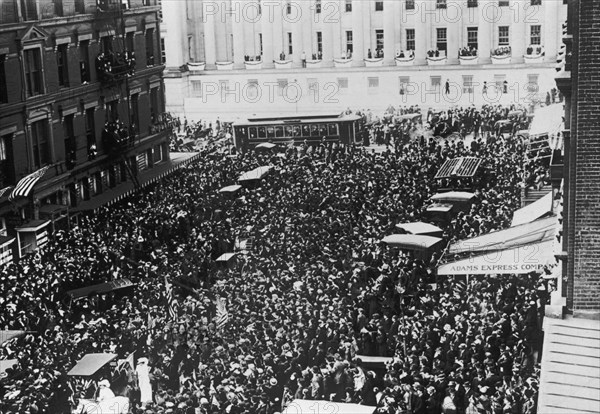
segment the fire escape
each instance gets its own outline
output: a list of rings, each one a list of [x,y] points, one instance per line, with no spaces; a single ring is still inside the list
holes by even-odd
[[[139,126],[134,124],[131,112],[130,91],[129,79],[135,73],[136,61],[133,45],[129,45],[130,51],[125,44],[125,26],[124,11],[128,6],[121,0],[99,0],[95,18],[96,30],[105,34],[102,41],[101,50],[95,61],[96,70],[100,83],[105,91],[105,95],[111,94],[120,98],[124,87],[127,106],[127,119],[125,123],[119,119],[117,106],[109,109],[109,118],[105,124],[102,134],[104,147],[111,158],[120,161],[136,188],[140,185],[134,165],[136,161],[127,159],[127,151],[134,147]]]

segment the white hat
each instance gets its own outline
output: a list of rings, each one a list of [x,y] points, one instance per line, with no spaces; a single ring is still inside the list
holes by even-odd
[[[148,359],[144,357],[140,358],[139,358],[137,362],[139,364],[146,364],[148,363]]]
[[[105,386],[105,387],[110,388],[110,382],[108,380],[104,379],[102,380],[98,383],[99,388],[100,387]]]

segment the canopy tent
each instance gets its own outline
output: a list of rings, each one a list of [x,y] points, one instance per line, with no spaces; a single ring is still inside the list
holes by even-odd
[[[421,251],[431,249],[444,239],[424,235],[402,234],[395,234],[384,237],[381,241],[387,244],[401,249],[408,250]]]
[[[267,166],[261,166],[249,171],[244,173],[239,177],[238,181],[243,182],[247,181],[260,180],[266,176],[272,168],[273,167]]]
[[[550,192],[533,203],[515,211],[513,217],[511,227],[514,227],[523,224],[529,223],[549,215],[553,213],[553,193],[551,190]]]
[[[295,399],[290,404],[281,414],[309,414],[324,413],[347,414],[374,414],[377,408],[378,407],[327,401],[319,400],[309,400]]]
[[[117,354],[107,353],[90,353],[92,354],[87,354],[81,359],[77,363],[66,375],[73,376],[92,376],[107,364],[108,364],[117,358],[119,356]]]
[[[458,158],[446,160],[435,176],[435,179],[440,179],[452,177],[469,178],[473,177],[481,164],[482,160],[476,157],[460,157]]]
[[[536,109],[531,123],[529,129],[529,136],[546,135],[555,134],[563,130],[563,121],[564,113],[563,104],[554,104]]]
[[[122,278],[114,281],[88,286],[83,288],[75,289],[68,291],[67,294],[69,296],[74,300],[87,297],[92,294],[103,294],[118,290],[128,288],[136,285],[128,279]]]
[[[16,364],[17,366],[18,360],[16,359],[9,359],[7,360],[0,360],[0,379],[2,379],[6,377],[7,376],[6,371],[7,370],[14,367]]]
[[[264,149],[268,150],[272,149],[276,147],[276,145],[272,143],[267,142],[265,143],[259,143],[261,144],[256,145],[255,149]]]
[[[426,235],[436,237],[440,237],[443,233],[442,229],[434,225],[427,223],[418,221],[420,222],[402,223],[396,224],[396,228],[405,232],[406,233],[414,235]]]
[[[0,345],[1,345],[13,339],[14,338],[22,336],[26,334],[27,333],[26,331],[18,330],[1,330],[0,333]]]
[[[235,184],[236,185],[231,185],[224,187],[219,190],[219,193],[227,193],[229,194],[238,192],[242,187],[241,185]]]
[[[34,187],[37,183],[45,174],[49,167],[50,166],[45,166],[40,169],[28,175],[20,180],[12,191],[9,197],[9,201],[19,197],[26,197],[30,194]]]
[[[470,202],[475,198],[475,194],[470,192],[453,191],[449,192],[436,194],[430,198],[435,202]]]
[[[538,243],[523,245],[515,248],[502,250],[460,260],[442,265],[438,267],[438,275],[477,275],[500,274],[524,274],[542,271],[546,266],[556,262],[553,253],[553,240]]]
[[[543,219],[487,234],[473,238],[460,241],[451,245],[448,250],[448,254],[458,254],[472,252],[496,251],[523,246],[528,244],[544,242],[553,239],[556,228],[556,217],[552,216],[547,218]]]

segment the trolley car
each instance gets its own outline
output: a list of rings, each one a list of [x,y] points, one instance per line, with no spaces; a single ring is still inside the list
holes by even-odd
[[[362,117],[350,114],[324,114],[320,115],[300,115],[269,117],[255,117],[235,122],[233,126],[235,148],[242,149],[255,148],[258,144],[269,143],[280,145],[299,145],[305,142],[309,145],[314,145],[324,142],[333,142],[345,145],[357,145],[362,143],[361,129]]]

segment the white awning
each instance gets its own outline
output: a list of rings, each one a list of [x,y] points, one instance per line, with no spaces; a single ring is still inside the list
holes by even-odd
[[[556,216],[543,219],[487,234],[473,238],[460,241],[451,245],[448,250],[448,254],[458,254],[470,252],[485,252],[496,251],[551,240],[554,236],[556,229]]]
[[[440,238],[423,235],[403,234],[396,234],[390,235],[382,239],[382,242],[392,246],[407,250],[413,250],[420,251],[429,249],[442,241],[442,239]]]
[[[511,227],[517,226],[522,224],[529,223],[552,213],[553,209],[553,193],[551,190],[548,194],[533,203],[515,211],[513,217]]]
[[[442,229],[436,226],[429,223],[421,222],[412,222],[410,223],[404,223],[396,224],[396,228],[404,231],[407,233],[415,235],[440,235],[444,232]]]
[[[563,104],[555,104],[550,106],[540,107],[534,112],[534,116],[529,128],[529,135],[530,137],[538,135],[546,135],[554,134],[561,131],[563,128],[563,123],[564,111]]]
[[[556,261],[553,255],[553,241],[546,241],[546,242],[521,246],[516,248],[492,252],[478,256],[472,257],[454,262],[445,264],[438,267],[438,275],[478,275],[501,274],[526,274],[532,272],[542,272],[545,266],[555,263]]]
[[[268,166],[262,166],[256,168],[241,175],[238,180],[241,182],[245,181],[258,180],[262,179],[262,178],[268,174],[272,167]]]

